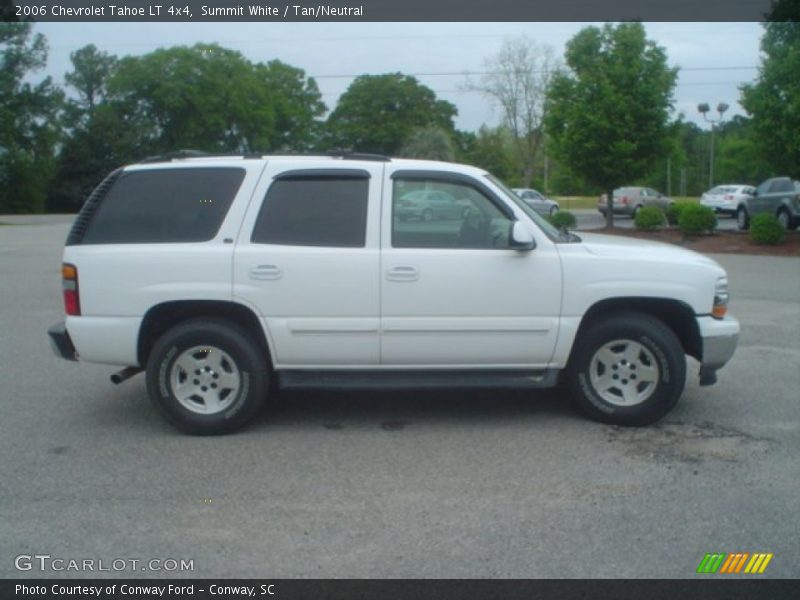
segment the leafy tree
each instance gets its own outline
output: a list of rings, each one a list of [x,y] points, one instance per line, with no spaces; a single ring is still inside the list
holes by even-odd
[[[774,172],[800,178],[800,92],[800,25],[796,12],[793,21],[773,21],[762,24],[765,30],[761,43],[763,55],[758,79],[755,84],[743,86],[741,104],[752,117],[753,134],[764,156],[772,165]],[[788,7],[780,9],[788,13]]]
[[[613,199],[613,189],[645,175],[658,158],[665,157],[670,141],[669,114],[672,107],[677,70],[668,67],[665,51],[646,38],[644,27],[638,22],[584,28],[568,42],[565,58],[570,71],[556,74],[550,88],[546,126],[553,140],[556,153],[570,168],[585,178],[589,184],[605,190],[609,198]],[[613,227],[613,210],[607,210],[607,225]]]
[[[98,103],[104,100],[105,96],[107,80],[110,73],[116,62],[116,57],[100,51],[92,43],[72,53],[70,57],[74,70],[65,75],[65,80],[68,85],[75,89],[78,98],[75,102],[76,106],[90,116]]]
[[[458,159],[462,162],[483,168],[508,184],[515,185],[520,182],[515,159],[513,153],[511,136],[504,127],[490,128],[484,125],[479,130],[477,134],[466,134],[460,131],[458,136],[459,144]]]
[[[800,21],[800,0],[773,0],[770,10],[765,16],[765,21]]]
[[[65,75],[65,82],[74,94],[65,104],[61,121],[66,135],[57,157],[55,176],[48,192],[47,207],[50,212],[76,212],[88,194],[104,175],[120,164],[134,158],[126,150],[126,142],[132,134],[121,127],[122,119],[107,101],[106,90],[108,79],[116,64],[116,57],[100,51],[95,46],[90,44],[72,53],[70,57],[74,69]]]
[[[4,23],[0,24],[0,212],[40,212],[44,206],[46,190],[53,168],[53,150],[58,140],[58,131],[54,124],[63,96],[48,77],[38,83],[31,83],[31,74],[46,65],[47,47],[45,39],[41,34],[32,35],[32,25],[28,23]]]
[[[240,53],[217,45],[197,44],[192,47],[176,47],[161,49],[140,57],[125,57],[119,61],[108,82],[108,99],[117,106],[124,126],[138,134],[133,151],[158,153],[187,148],[209,151],[245,152],[271,150],[280,143],[276,129],[277,113],[274,100],[275,94]]]
[[[455,157],[455,148],[449,133],[440,127],[430,125],[413,130],[398,153],[400,157],[445,161],[453,161]]]
[[[527,37],[506,40],[498,54],[485,62],[487,73],[479,83],[468,83],[466,88],[481,92],[502,108],[503,122],[512,137],[514,154],[520,170],[522,187],[529,187],[534,173],[534,167],[544,139],[544,120],[546,113],[546,95],[553,75],[558,66],[551,47],[538,45]]]
[[[457,112],[456,107],[447,101],[439,100],[431,89],[419,83],[414,77],[398,73],[379,75],[364,75],[356,78],[339,100],[335,110],[329,115],[326,125],[328,145],[361,152],[372,152],[392,155],[398,153],[404,143],[415,128],[430,126],[437,126],[449,132],[454,131],[453,119]]]
[[[765,159],[752,131],[752,119],[737,115],[730,120],[721,124],[718,129],[716,139],[717,147],[715,172],[720,182],[741,183],[756,185],[773,174],[773,166]]]
[[[316,144],[321,124],[318,120],[327,111],[315,80],[306,76],[304,70],[288,65],[276,59],[264,64],[255,65],[256,76],[268,89],[273,100],[275,113],[275,135],[270,149],[299,151],[308,150]]]
[[[0,0],[0,21],[5,22],[16,22],[20,20],[16,15],[16,8],[12,1],[13,0]]]

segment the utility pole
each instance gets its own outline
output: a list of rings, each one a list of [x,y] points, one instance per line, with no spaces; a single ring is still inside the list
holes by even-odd
[[[708,115],[710,108],[707,103],[698,104],[698,110],[703,116],[704,120],[711,124],[710,137],[709,166],[709,189],[713,188],[714,174],[714,134],[716,124],[722,122],[724,116],[724,112],[730,107],[725,102],[720,102],[717,107],[717,112],[719,113],[719,117],[715,119],[710,118]]]

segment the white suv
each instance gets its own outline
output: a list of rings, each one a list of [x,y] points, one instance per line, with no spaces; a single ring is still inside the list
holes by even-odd
[[[48,330],[54,350],[64,358],[126,367],[111,377],[115,384],[145,369],[149,395],[176,427],[194,434],[231,432],[251,420],[264,403],[273,382],[283,387],[552,387],[563,377],[577,403],[592,417],[605,422],[640,425],[658,420],[674,406],[684,389],[687,353],[700,361],[700,384],[710,384],[736,349],[740,324],[727,314],[727,274],[714,260],[677,247],[587,233],[578,236],[556,230],[505,186],[483,170],[463,165],[362,155],[318,156],[189,156],[180,154],[128,166],[111,173],[88,198],[70,232],[64,253],[63,280],[66,320]],[[399,204],[410,192],[440,191],[458,207],[427,219],[400,219]]]

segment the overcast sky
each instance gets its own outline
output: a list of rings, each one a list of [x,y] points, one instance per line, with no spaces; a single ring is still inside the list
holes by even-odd
[[[89,43],[117,56],[143,54],[159,47],[215,42],[238,51],[252,61],[279,60],[303,69],[316,79],[326,104],[330,109],[355,75],[400,72],[415,75],[441,97],[455,104],[458,110],[456,124],[459,129],[475,130],[483,124],[496,125],[501,115],[480,93],[463,91],[465,72],[479,72],[485,69],[485,60],[497,53],[504,39],[523,35],[555,48],[557,56],[562,56],[566,42],[587,24],[575,23],[195,23],[184,23],[37,23],[34,30],[47,36],[50,47],[47,73],[63,84],[64,73],[70,70],[69,53]],[[676,110],[682,112],[687,120],[703,123],[695,108],[699,102],[706,102],[715,107],[720,101],[731,105],[726,117],[743,113],[739,102],[738,86],[755,78],[760,60],[759,45],[762,28],[758,23],[682,23],[645,23],[648,36],[666,49],[670,65],[681,67],[676,93]],[[458,73],[454,75],[429,75],[436,73]]]

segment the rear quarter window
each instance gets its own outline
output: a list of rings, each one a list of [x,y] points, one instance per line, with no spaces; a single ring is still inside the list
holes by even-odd
[[[82,243],[87,244],[126,243],[168,243],[209,241],[215,237],[245,176],[245,169],[225,167],[221,168],[190,168],[160,169],[126,172],[121,174],[93,216]]]

